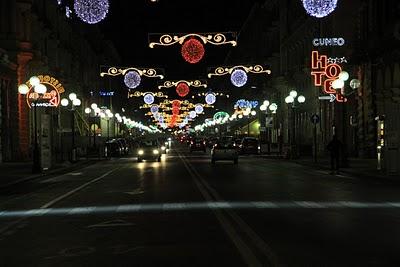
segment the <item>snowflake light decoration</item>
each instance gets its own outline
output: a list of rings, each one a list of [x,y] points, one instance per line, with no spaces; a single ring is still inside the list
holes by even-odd
[[[155,114],[158,113],[159,109],[159,106],[157,105],[152,105],[150,109],[151,113]]]
[[[177,94],[181,97],[185,97],[189,92],[190,91],[189,87],[186,83],[182,82],[177,85],[176,90]]]
[[[240,69],[236,69],[232,72],[231,77],[231,81],[233,85],[237,87],[241,87],[245,85],[247,82],[247,78],[248,80],[247,74],[244,70]]]
[[[338,0],[302,0],[303,6],[308,14],[313,17],[322,18],[329,15],[331,13],[336,9]]]
[[[107,0],[75,0],[74,3],[74,9],[77,16],[83,21],[89,24],[95,24],[103,20],[107,15],[109,8],[109,1]]]
[[[145,103],[149,105],[153,104],[154,102],[154,95],[150,93],[146,93],[148,94],[145,94],[143,98],[144,102]]]
[[[195,111],[197,114],[201,114],[204,110],[203,106],[201,104],[197,104],[195,107]]]
[[[126,86],[132,89],[133,89],[139,86],[141,82],[141,78],[139,73],[136,71],[129,71],[125,74],[124,78],[124,82]]]
[[[207,93],[205,97],[205,100],[207,104],[211,105],[215,103],[216,101],[216,97],[214,93]]]
[[[192,64],[198,63],[203,57],[205,53],[204,47],[202,43],[198,40],[194,38],[190,38],[182,45],[181,50],[182,57],[188,62]]]

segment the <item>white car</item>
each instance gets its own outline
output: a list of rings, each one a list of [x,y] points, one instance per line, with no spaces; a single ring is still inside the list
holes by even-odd
[[[211,152],[211,163],[214,164],[218,160],[231,160],[235,163],[233,164],[238,164],[238,153],[237,149],[235,145],[232,141],[219,141],[212,147]]]

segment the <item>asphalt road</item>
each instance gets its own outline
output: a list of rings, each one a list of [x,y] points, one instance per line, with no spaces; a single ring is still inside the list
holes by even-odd
[[[183,146],[173,146],[169,154],[162,158],[162,162],[149,162],[137,163],[135,158],[113,159],[62,175],[28,182],[0,191],[0,266],[352,266],[400,266],[400,201],[399,186],[382,182],[365,181],[345,175],[330,175],[326,172],[279,160],[270,160],[254,156],[240,157],[238,166],[229,161],[211,165],[209,156],[200,152],[189,154]]]

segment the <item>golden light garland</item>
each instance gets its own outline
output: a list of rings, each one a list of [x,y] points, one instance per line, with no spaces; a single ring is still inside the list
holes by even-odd
[[[147,94],[151,94],[155,97],[162,98],[168,98],[168,95],[167,95],[162,92],[144,92],[136,91],[132,93],[128,92],[128,98],[136,97],[140,97],[145,95]]]
[[[115,67],[109,67],[106,72],[100,72],[100,76],[103,77],[107,75],[108,76],[113,76],[124,75],[129,71],[135,71],[141,76],[145,76],[151,78],[157,78],[164,79],[164,75],[160,74],[157,74],[157,73],[156,69],[152,68],[140,68],[140,69],[132,67],[123,68]]]
[[[180,83],[185,83],[190,87],[202,87],[207,88],[207,84],[205,83],[203,83],[199,80],[180,80],[178,81],[165,81],[163,85],[158,86],[158,89],[175,87]]]
[[[233,74],[231,73],[236,69],[242,69],[247,73],[251,73],[260,74],[262,73],[271,74],[271,70],[267,69],[264,69],[263,66],[259,65],[250,66],[238,65],[239,66],[227,67],[218,67],[213,71],[215,72],[208,73],[208,78],[212,78],[212,76],[221,76],[229,74]]]
[[[228,32],[221,32],[219,33],[193,33],[187,34],[180,36],[181,35],[176,35],[164,34],[160,36],[158,42],[150,42],[149,45],[150,48],[154,48],[156,46],[169,46],[178,43],[182,45],[187,38],[192,37],[196,37],[200,39],[204,44],[221,45],[230,44],[233,46],[237,45],[236,37],[236,33]],[[235,37],[235,40],[228,40],[226,36],[228,33]],[[153,33],[149,35],[154,35]]]

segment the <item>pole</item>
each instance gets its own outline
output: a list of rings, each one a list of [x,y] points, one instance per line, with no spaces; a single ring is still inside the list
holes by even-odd
[[[317,125],[318,124],[314,123],[313,136],[314,150],[313,157],[314,155],[313,159],[314,157],[314,162],[317,163]]]
[[[296,158],[297,154],[296,141],[296,111],[294,105],[292,105],[292,158]]]
[[[248,118],[248,126],[247,124],[248,128],[247,135],[249,138],[250,134],[250,115],[246,118]]]
[[[108,142],[110,137],[109,132],[109,118],[107,118],[107,140]]]
[[[71,162],[75,162],[76,161],[76,157],[75,140],[75,125],[74,112],[74,108],[72,105],[71,112],[71,124],[72,142],[71,158]]]
[[[33,159],[33,163],[32,172],[35,173],[40,173],[41,171],[40,155],[38,142],[37,125],[37,101],[34,101],[34,140]]]

